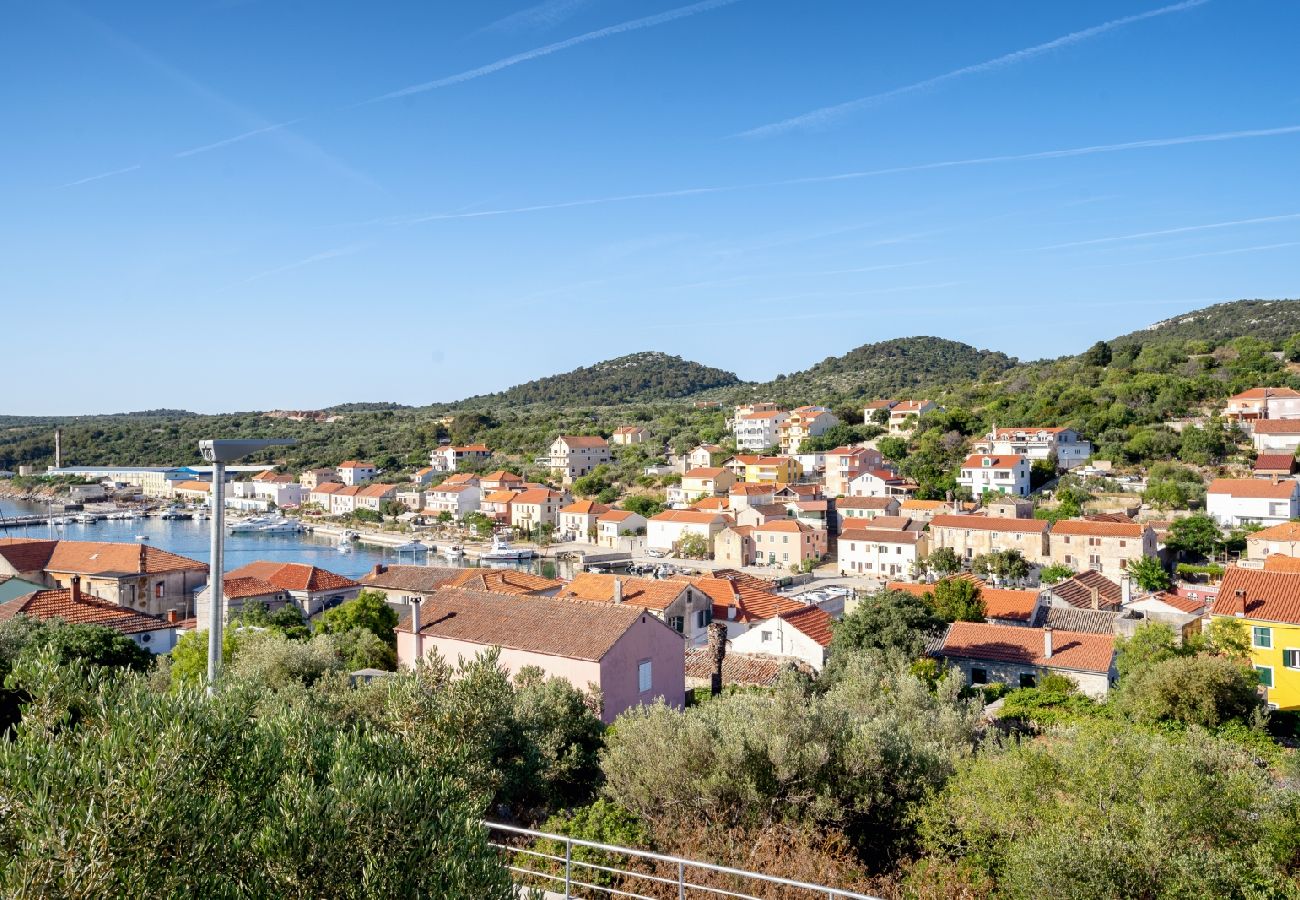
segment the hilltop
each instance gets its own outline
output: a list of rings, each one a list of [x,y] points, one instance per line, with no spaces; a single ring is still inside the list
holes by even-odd
[[[840,356],[830,357],[804,371],[779,376],[771,382],[754,386],[751,393],[783,402],[827,402],[844,397],[868,399],[893,395],[1002,373],[1016,365],[1017,360],[1001,352],[984,350],[960,342],[932,336],[920,336],[895,339],[863,345]]]
[[[1255,299],[1224,302],[1159,321],[1145,328],[1114,338],[1109,343],[1113,346],[1180,343],[1192,340],[1204,340],[1216,345],[1240,336],[1248,336],[1272,343],[1281,342],[1300,331],[1300,299],[1263,300]]]
[[[455,405],[506,404],[512,405],[545,404],[564,406],[605,406],[682,398],[704,391],[740,384],[740,379],[733,373],[660,352],[649,351],[631,354],[517,385],[497,393],[468,398]]]

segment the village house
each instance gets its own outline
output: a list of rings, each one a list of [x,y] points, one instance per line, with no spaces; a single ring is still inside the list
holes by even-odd
[[[538,596],[507,596],[488,592],[447,589],[414,608],[419,612],[404,617],[397,626],[398,660],[403,667],[412,667],[416,660],[434,653],[454,666],[473,659],[489,648],[499,648],[499,664],[511,674],[533,665],[547,676],[564,678],[580,691],[597,690],[602,701],[601,719],[611,724],[624,710],[661,701],[676,709],[685,706],[685,647],[683,639],[652,614],[633,604],[600,604]]]
[[[807,608],[802,602],[774,593],[774,582],[728,569],[719,569],[708,576],[671,576],[670,581],[688,583],[708,597],[712,604],[710,614],[712,620],[726,623],[729,644],[754,626],[781,614],[795,612]]]
[[[545,525],[557,526],[559,510],[570,500],[567,494],[546,488],[532,488],[515,494],[509,505],[510,526],[526,531]]]
[[[1238,621],[1244,626],[1250,638],[1249,656],[1271,708],[1283,710],[1300,710],[1300,574],[1249,570],[1238,567],[1228,567],[1211,610],[1212,619]]]
[[[510,524],[510,505],[519,491],[505,490],[498,490],[483,494],[480,504],[480,512],[496,522],[502,524]]]
[[[957,483],[968,490],[972,496],[979,498],[989,494],[1007,494],[1026,497],[1030,491],[1030,476],[1031,464],[1027,457],[1012,454],[995,456],[982,454],[972,454],[962,464]]]
[[[299,482],[309,493],[319,486],[325,483],[338,481],[338,477],[334,468],[319,468],[306,470],[300,473]]]
[[[951,511],[951,504],[942,500],[923,500],[911,498],[903,498],[900,503],[898,514],[907,515],[915,521],[928,523],[934,516]]]
[[[463,520],[466,515],[479,510],[482,498],[479,485],[467,483],[453,484],[445,482],[427,490],[424,497],[425,509],[428,513],[436,516],[444,512],[450,513],[457,521]]]
[[[646,542],[647,549],[669,552],[675,550],[682,539],[689,534],[695,534],[704,538],[711,554],[714,540],[717,534],[733,522],[724,514],[692,510],[667,510],[650,518],[647,523]]]
[[[864,472],[883,468],[884,461],[879,451],[871,448],[843,446],[826,452],[823,484],[826,495],[832,497],[846,496],[850,494],[850,482]]]
[[[1014,688],[1034,687],[1044,673],[1060,674],[1074,682],[1083,694],[1096,699],[1104,699],[1116,678],[1114,637],[1107,635],[1060,631],[1050,628],[1019,627],[981,623],[957,622],[950,625],[936,654],[961,671],[966,684],[976,686],[999,682]]]
[[[212,488],[211,483],[200,481],[184,481],[176,483],[173,487],[173,497],[179,501],[203,504],[210,499]],[[234,484],[244,484],[242,481]]]
[[[928,553],[928,537],[923,531],[876,528],[870,520],[848,520],[848,526],[840,533],[837,545],[838,567],[842,575],[862,575],[893,578],[915,576],[917,560]]]
[[[611,549],[621,549],[632,536],[644,534],[647,527],[647,520],[641,515],[630,510],[612,509],[597,517],[597,542],[599,546]]]
[[[177,615],[172,611],[167,619],[149,615],[82,593],[80,579],[73,575],[68,588],[40,589],[0,603],[0,624],[20,615],[43,621],[58,619],[66,623],[95,625],[111,629],[127,637],[138,646],[155,654],[169,653],[175,645],[179,628]]]
[[[648,610],[686,640],[688,644],[704,643],[707,636],[706,630],[713,617],[713,600],[689,580],[673,579],[648,579],[625,576],[580,572],[558,594],[562,598],[594,603],[633,606]]]
[[[999,455],[1020,455],[1032,461],[1054,460],[1057,470],[1067,470],[1086,463],[1092,455],[1092,446],[1090,442],[1082,438],[1075,429],[1062,427],[1044,428],[995,428],[983,439],[972,446],[976,453]]]
[[[362,587],[357,581],[315,566],[301,563],[285,563],[274,561],[255,561],[225,574],[225,580],[253,578],[270,584],[288,593],[290,600],[309,618],[356,597]],[[200,605],[207,600],[206,590],[200,594]],[[201,611],[197,617],[200,622],[205,620]]]
[[[775,521],[785,521],[792,518],[790,509],[784,504],[751,504],[740,510],[733,511],[732,515],[736,523],[741,525],[756,526]]]
[[[734,456],[724,463],[724,467],[731,471],[739,482],[748,483],[783,484],[796,481],[803,472],[797,460],[787,456],[760,456],[743,454]]]
[[[734,513],[755,506],[763,506],[770,505],[776,502],[776,495],[779,489],[775,483],[739,483],[732,486],[729,492],[729,507]]]
[[[879,516],[894,516],[899,514],[901,505],[897,497],[875,496],[877,497],[841,497],[833,501],[836,527],[836,532],[843,532],[846,528],[866,522]]]
[[[321,482],[308,493],[308,502],[320,507],[325,513],[330,514],[333,506],[332,498],[334,494],[347,487],[340,482],[335,481],[331,482]]]
[[[407,511],[415,513],[421,512],[424,508],[426,493],[419,485],[397,489],[393,499],[404,506]]]
[[[1235,527],[1256,524],[1266,526],[1280,524],[1300,516],[1300,482],[1293,480],[1275,480],[1218,478],[1214,480],[1207,489],[1206,510],[1208,515],[1225,527]]]
[[[1049,523],[1043,520],[994,518],[985,516],[944,514],[935,516],[929,521],[931,550],[947,547],[953,550],[961,560],[968,562],[977,556],[996,551],[1018,550],[1033,565],[1043,565],[1050,561],[1049,544]]]
[[[735,476],[727,468],[715,467],[707,467],[690,470],[683,474],[680,484],[671,486],[666,490],[666,501],[671,505],[687,505],[701,498],[726,496],[735,482]]]
[[[904,400],[893,401],[893,405],[889,407],[889,415],[888,426],[890,433],[897,434],[909,432],[914,429],[920,417],[938,409],[938,405],[928,400]]]
[[[820,562],[828,552],[828,537],[826,531],[798,521],[785,519],[772,521],[754,527],[751,535],[754,541],[755,564],[789,566]]]
[[[462,465],[480,463],[489,460],[492,454],[492,450],[487,445],[480,443],[460,446],[449,445],[442,445],[433,450],[431,454],[431,468],[439,472],[456,472]]]
[[[1291,419],[1300,418],[1300,392],[1287,388],[1260,387],[1247,390],[1229,398],[1225,410],[1225,418],[1231,421],[1248,425],[1263,420]]]
[[[429,485],[437,474],[437,470],[430,466],[426,466],[419,469],[412,473],[410,477],[411,483],[417,487],[421,487]]]
[[[1262,561],[1273,555],[1292,557],[1300,557],[1300,522],[1287,521],[1246,535],[1247,559]]]
[[[348,516],[358,508],[357,497],[363,489],[363,485],[354,485],[350,486],[344,485],[338,490],[331,493],[329,513],[334,516]]]
[[[354,510],[365,509],[375,512],[380,512],[385,502],[395,500],[398,486],[390,484],[374,483],[363,486],[355,495]]]
[[[597,524],[600,517],[612,510],[610,506],[589,500],[578,500],[560,509],[558,516],[558,530],[562,535],[571,536],[575,540],[584,541],[594,539],[597,535]]]
[[[514,491],[522,489],[524,482],[522,477],[506,470],[498,470],[480,477],[479,482],[480,490],[483,496],[496,491]]]
[[[738,451],[761,452],[779,444],[782,425],[790,415],[786,412],[774,409],[761,409],[742,412],[739,407],[734,420],[733,431]]]
[[[1118,581],[1114,581],[1093,570],[1084,570],[1074,576],[1051,585],[1044,585],[1040,592],[1042,604],[1050,607],[1089,610],[1118,613],[1131,601],[1131,582],[1126,575]]]
[[[723,448],[715,444],[701,444],[689,452],[685,458],[686,469],[711,467],[715,458],[725,453]]]
[[[1088,569],[1117,578],[1133,563],[1143,558],[1156,556],[1157,550],[1155,532],[1150,526],[1129,522],[1098,521],[1083,519],[1062,519],[1052,525],[1049,538],[1052,562],[1063,565],[1075,571]]]
[[[354,486],[362,484],[373,479],[377,473],[376,467],[371,463],[363,461],[349,460],[340,464],[336,470],[337,476],[342,483],[348,486]]]
[[[552,444],[545,462],[552,474],[561,478],[564,483],[570,483],[575,479],[589,474],[598,466],[608,464],[611,460],[610,446],[606,440],[598,436],[559,436]]]
[[[640,426],[622,426],[615,429],[611,439],[613,444],[620,445],[632,445],[644,443],[649,437],[648,430]]]
[[[802,606],[801,608],[784,612],[754,624],[737,637],[731,638],[729,651],[744,654],[763,654],[786,660],[798,660],[818,673],[825,667],[832,636],[832,620],[830,615],[816,606]]]
[[[228,622],[240,616],[246,604],[256,601],[263,604],[268,612],[273,612],[294,601],[286,589],[258,577],[233,575],[223,578],[223,622]],[[200,627],[206,627],[209,621],[211,594],[210,587],[204,587],[196,597],[195,620]]]
[[[730,567],[738,568],[751,565],[754,559],[755,545],[752,534],[753,526],[745,525],[734,525],[723,529],[715,538],[714,549],[714,562]]]
[[[979,588],[980,599],[985,609],[985,621],[992,624],[1022,627],[1029,626],[1040,604],[1039,591],[992,587],[977,577],[968,573],[949,577],[970,581]],[[923,598],[933,594],[935,584],[922,584],[890,581],[886,586],[889,591],[901,591]],[[940,579],[939,584],[948,579]]]
[[[887,467],[877,469],[870,469],[860,473],[849,481],[848,497],[895,497],[901,500],[914,492],[917,486]]]
[[[827,407],[810,405],[796,408],[778,425],[778,443],[783,454],[799,453],[805,439],[821,435],[831,428],[839,424],[839,420]]]
[[[1293,453],[1262,453],[1257,456],[1253,464],[1252,476],[1258,478],[1293,478],[1297,471],[1297,459]]]
[[[1266,419],[1256,421],[1249,426],[1256,451],[1260,453],[1295,453],[1300,447],[1300,419]]]
[[[174,611],[184,616],[188,614],[194,590],[207,580],[208,566],[204,563],[144,544],[109,542],[0,538],[0,576],[9,575],[36,582],[48,588],[71,588],[73,578],[79,578],[80,589],[84,594],[155,616],[163,616]]]

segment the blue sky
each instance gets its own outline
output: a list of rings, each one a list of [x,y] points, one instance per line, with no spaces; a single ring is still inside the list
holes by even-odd
[[[205,411],[314,407],[355,400],[446,401],[641,349],[665,350],[761,380],[888,337],[933,333],[1030,359],[1079,351],[1090,343],[1220,299],[1300,296],[1300,65],[1294,51],[1300,4],[1286,2],[1050,3],[551,0],[433,4],[255,0],[73,4],[0,2],[0,93],[7,135],[0,143],[0,288],[8,372],[0,413],[73,414],[171,406]]]

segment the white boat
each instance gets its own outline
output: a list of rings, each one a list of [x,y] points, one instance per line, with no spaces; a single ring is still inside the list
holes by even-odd
[[[443,557],[451,561],[458,561],[464,558],[465,553],[464,548],[458,545],[453,544],[442,547],[440,553]]]
[[[90,513],[81,513],[74,517],[75,521],[80,524],[92,524],[100,520],[100,516]]]
[[[295,520],[289,519],[282,519],[282,520],[265,524],[256,529],[259,533],[272,534],[295,534],[300,533],[304,530],[302,525]]]
[[[273,520],[268,517],[252,517],[247,519],[231,522],[227,527],[228,533],[248,533],[261,531],[264,526],[273,524]]]
[[[337,551],[341,553],[347,554],[352,552],[352,543],[345,538],[347,537],[341,537],[337,545]]]
[[[393,548],[397,554],[406,553],[426,553],[430,550],[428,546],[417,540],[414,540],[405,544]]]
[[[149,540],[149,536],[144,534],[138,534],[134,536],[136,541],[145,541]]]
[[[532,548],[513,548],[508,539],[498,534],[493,536],[492,548],[482,553],[479,558],[486,561],[506,561],[532,559],[536,554]]]

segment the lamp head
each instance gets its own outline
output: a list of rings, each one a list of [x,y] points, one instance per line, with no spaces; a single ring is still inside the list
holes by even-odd
[[[217,439],[199,441],[200,451],[205,461],[215,463],[230,463],[270,446],[294,446],[297,440],[289,439]]]

